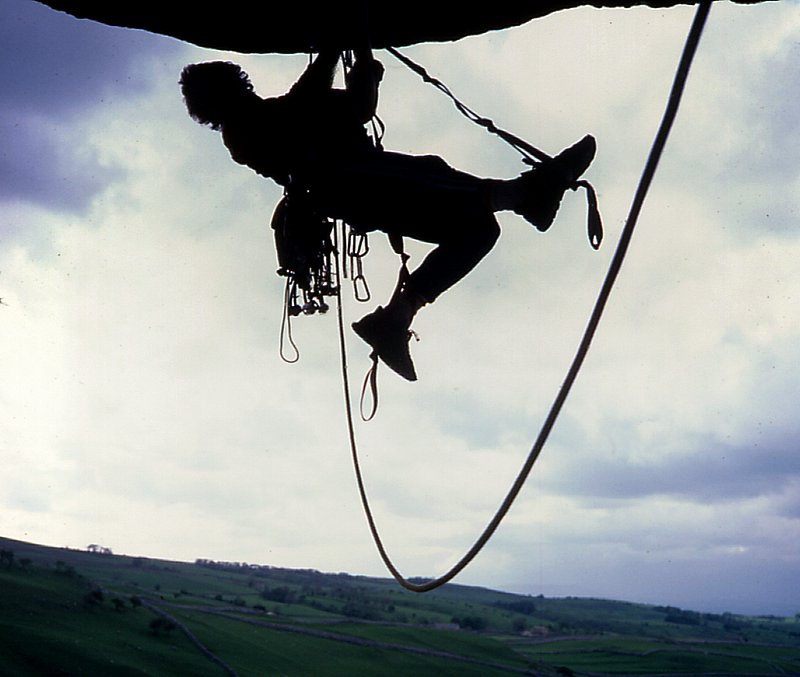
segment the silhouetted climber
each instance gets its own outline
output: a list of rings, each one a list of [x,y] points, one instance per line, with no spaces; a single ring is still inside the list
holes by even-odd
[[[225,62],[194,63],[183,70],[180,83],[189,114],[198,122],[219,131],[233,159],[285,187],[290,195],[302,195],[323,216],[342,219],[359,232],[381,230],[394,240],[404,236],[437,245],[405,280],[390,301],[352,325],[354,330],[384,363],[406,379],[417,380],[409,349],[410,327],[416,312],[464,277],[491,250],[501,231],[493,213],[512,209],[542,232],[551,226],[563,196],[590,164],[595,154],[595,140],[589,135],[551,160],[539,164],[512,180],[479,178],[454,169],[438,156],[412,156],[376,149],[364,127],[375,115],[383,66],[367,51],[356,53],[356,61],[347,76],[345,89],[332,88],[339,53],[324,50],[284,96],[264,99],[256,95],[247,74],[236,64]]]

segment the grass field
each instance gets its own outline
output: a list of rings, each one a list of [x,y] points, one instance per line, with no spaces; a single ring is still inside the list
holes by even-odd
[[[72,576],[31,569],[23,572],[0,571],[0,673],[6,677],[29,675],[156,675],[162,674],[208,675],[208,661],[198,654],[182,634],[173,634],[168,639],[150,636],[148,625],[152,616],[143,609],[121,613],[104,604],[89,605],[83,600],[90,589],[85,580]]]
[[[515,649],[536,663],[568,665],[577,674],[584,672],[608,674],[674,674],[697,675],[708,673],[718,674],[777,675],[800,674],[800,648],[778,647],[757,647],[744,645],[691,642],[672,643],[614,638],[604,638],[590,641],[572,641],[568,640],[532,646],[516,645]]]
[[[516,674],[561,675],[800,675],[800,619],[706,614],[679,609],[591,599],[546,599],[455,585],[424,595],[408,593],[389,580],[206,561],[186,563],[50,548],[0,538],[0,674],[4,677],[51,675],[174,675],[307,676],[322,677],[387,675],[490,677]]]

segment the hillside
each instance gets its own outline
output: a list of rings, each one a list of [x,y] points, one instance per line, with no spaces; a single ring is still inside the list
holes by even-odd
[[[322,677],[345,675],[485,676],[521,674],[542,675],[702,674],[733,675],[800,675],[800,619],[703,614],[687,610],[602,600],[534,597],[450,584],[425,596],[407,592],[391,580],[205,560],[188,563],[115,555],[95,545],[91,552],[46,547],[0,538],[0,675],[56,675],[314,675]]]

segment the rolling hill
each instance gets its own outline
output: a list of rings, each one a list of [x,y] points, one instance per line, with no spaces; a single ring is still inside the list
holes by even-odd
[[[514,675],[800,675],[800,619],[701,613],[682,609],[594,599],[532,597],[452,584],[423,595],[407,592],[391,580],[203,559],[188,563],[112,554],[98,545],[83,551],[48,547],[0,538],[0,674],[5,676],[60,675],[312,675],[320,677],[386,675],[487,676]]]

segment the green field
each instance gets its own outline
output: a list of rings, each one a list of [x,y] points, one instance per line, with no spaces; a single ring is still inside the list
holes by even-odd
[[[4,677],[50,675],[143,675],[338,676],[403,675],[449,677],[520,675],[800,675],[800,619],[703,614],[682,609],[578,598],[548,599],[454,585],[423,595],[409,593],[388,580],[318,572],[205,561],[188,563],[52,548],[0,538],[0,674]]]

